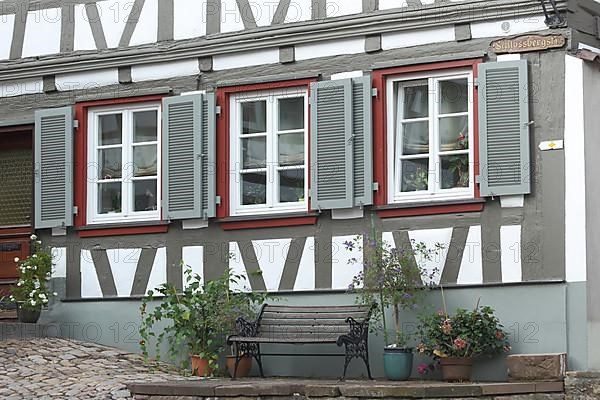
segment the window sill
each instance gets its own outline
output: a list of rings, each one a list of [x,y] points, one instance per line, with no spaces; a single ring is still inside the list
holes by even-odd
[[[143,222],[134,222],[119,224],[114,223],[108,224],[95,224],[78,227],[76,229],[78,232],[79,237],[93,237],[118,236],[144,234],[159,233],[166,233],[170,224],[166,221],[145,221]]]
[[[316,224],[318,213],[309,213],[304,212],[300,213],[275,214],[264,215],[240,216],[230,217],[218,220],[223,230],[227,231],[231,230],[252,229],[282,227],[294,226],[311,225]]]
[[[483,211],[485,203],[485,199],[479,198],[462,200],[421,203],[392,204],[373,207],[379,217],[383,219],[387,218],[430,215],[447,214],[474,212],[479,212]]]

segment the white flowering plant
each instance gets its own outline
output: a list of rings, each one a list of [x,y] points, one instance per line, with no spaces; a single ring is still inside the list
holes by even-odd
[[[50,293],[47,283],[52,271],[52,256],[51,251],[47,248],[43,247],[41,242],[36,235],[30,235],[32,254],[23,260],[16,258],[14,260],[17,265],[17,271],[19,275],[17,282],[11,289],[11,293],[10,300],[18,303],[21,308],[32,310],[39,310],[49,302],[49,297],[57,293]]]

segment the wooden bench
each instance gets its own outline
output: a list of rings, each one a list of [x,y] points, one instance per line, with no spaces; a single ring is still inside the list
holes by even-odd
[[[241,358],[245,356],[253,357],[257,362],[262,377],[264,377],[261,356],[277,356],[310,355],[316,356],[337,355],[341,354],[261,354],[260,344],[335,344],[345,347],[345,361],[342,379],[345,378],[347,367],[352,359],[359,358],[363,360],[366,366],[369,379],[372,379],[369,365],[368,346],[369,320],[374,306],[355,305],[345,306],[294,306],[272,305],[264,304],[261,309],[255,321],[248,321],[242,317],[237,318],[236,325],[240,333],[228,337],[227,344],[235,346],[236,363],[234,372],[235,376]]]

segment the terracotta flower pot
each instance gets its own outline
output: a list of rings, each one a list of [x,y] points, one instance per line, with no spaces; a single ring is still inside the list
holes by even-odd
[[[472,367],[473,363],[473,359],[468,357],[446,357],[439,360],[442,372],[443,379],[447,381],[469,381],[471,378]]]
[[[252,358],[248,356],[245,356],[240,359],[238,366],[237,372],[235,378],[242,378],[247,377],[250,373],[252,366]],[[230,377],[233,377],[235,369],[235,365],[236,357],[234,356],[226,356],[226,362],[227,370]]]
[[[212,376],[213,371],[209,364],[209,360],[202,359],[201,357],[192,354],[191,359],[191,363],[192,375],[203,377]]]
[[[37,309],[33,310],[21,307],[19,303],[17,306],[17,315],[20,322],[25,323],[29,323],[33,324],[37,323],[40,317],[41,313],[41,309]]]

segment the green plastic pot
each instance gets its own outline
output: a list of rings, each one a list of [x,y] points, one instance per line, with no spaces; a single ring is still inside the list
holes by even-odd
[[[397,381],[407,380],[412,375],[413,361],[413,354],[412,349],[396,348],[384,348],[384,369],[387,379]]]

